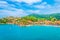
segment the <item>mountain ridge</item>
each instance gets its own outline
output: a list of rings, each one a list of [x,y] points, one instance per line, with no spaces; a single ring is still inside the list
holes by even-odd
[[[54,13],[52,14],[46,14],[48,15],[44,14],[31,14],[27,16],[31,17],[32,16],[38,18],[47,18],[45,19],[52,17],[56,18],[60,20],[60,13]]]

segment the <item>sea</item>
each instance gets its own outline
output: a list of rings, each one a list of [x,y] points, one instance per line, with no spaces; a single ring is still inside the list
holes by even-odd
[[[0,24],[0,40],[60,40],[60,26],[48,25],[49,26],[45,25],[33,25],[21,26],[14,24]]]

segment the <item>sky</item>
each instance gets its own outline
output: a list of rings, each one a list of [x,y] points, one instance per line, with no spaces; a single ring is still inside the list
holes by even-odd
[[[56,13],[60,13],[60,0],[0,0],[0,17],[11,16],[15,16],[20,17],[24,16],[35,13],[36,14],[44,14],[48,15],[46,14]]]

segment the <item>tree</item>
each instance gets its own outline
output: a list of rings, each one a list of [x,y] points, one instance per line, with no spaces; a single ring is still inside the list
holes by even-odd
[[[58,19],[55,18],[52,18],[51,21],[54,22]]]
[[[27,16],[22,19],[24,19],[33,21],[34,22],[39,20],[35,17],[33,16],[32,16]]]
[[[0,23],[7,23],[8,21],[9,20],[5,18],[1,18],[3,19],[0,19]]]
[[[30,16],[29,19],[34,22],[38,21],[38,19],[36,17],[32,16]]]
[[[38,18],[38,22],[40,20],[41,21],[45,21],[47,19],[43,18]]]

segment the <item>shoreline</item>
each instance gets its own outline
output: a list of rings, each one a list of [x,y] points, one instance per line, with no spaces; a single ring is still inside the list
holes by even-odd
[[[60,27],[60,25],[45,25],[45,24],[39,25],[39,24],[33,24],[32,25],[30,24],[30,25],[18,25],[18,24],[12,24],[11,22],[10,24],[12,24],[12,25],[25,26],[27,27],[27,26],[55,26],[55,27]],[[9,24],[9,23],[8,23]]]

